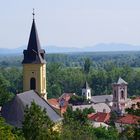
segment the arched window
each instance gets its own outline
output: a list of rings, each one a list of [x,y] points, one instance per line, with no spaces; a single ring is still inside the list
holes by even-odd
[[[121,94],[121,99],[124,99],[124,91],[122,89]]]
[[[30,88],[31,90],[35,90],[36,88],[36,79],[32,77],[30,80]]]
[[[116,90],[114,90],[114,98],[116,98],[117,97],[116,92]]]

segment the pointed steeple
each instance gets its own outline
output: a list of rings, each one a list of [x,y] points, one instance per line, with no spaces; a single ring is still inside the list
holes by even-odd
[[[40,43],[39,40],[37,31],[34,17],[35,13],[34,15],[34,10],[33,12],[33,19],[30,35],[28,45],[27,50],[24,50],[24,58],[22,63],[24,64],[25,63],[46,63],[46,62],[44,58],[45,50],[41,49]]]
[[[84,83],[83,89],[89,89],[90,88],[87,81]]]
[[[129,84],[120,77],[119,78],[117,84],[127,84],[125,85]]]
[[[41,49],[39,40],[37,31],[35,23],[35,19],[33,19],[31,30],[28,44],[27,50],[32,50],[37,52]]]

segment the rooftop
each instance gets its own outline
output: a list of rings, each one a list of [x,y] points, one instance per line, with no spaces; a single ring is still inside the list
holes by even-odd
[[[87,81],[84,83],[83,89],[89,89],[90,88]]]
[[[18,94],[14,97],[12,101],[9,102],[2,107],[2,115],[6,120],[6,122],[10,123],[8,124],[16,125],[14,126],[20,127],[22,126],[22,122],[24,118],[24,110],[26,106],[26,105],[30,106],[32,101],[33,101],[43,109],[45,108],[47,113],[47,114],[52,121],[55,122],[62,120],[62,119],[55,111],[50,105],[47,101],[40,97],[35,91],[31,90],[29,91],[28,91]]]
[[[129,114],[125,114],[127,115],[121,117],[116,121],[117,123],[128,124],[138,124],[138,121],[140,121],[140,117],[138,116],[133,115]]]
[[[107,123],[109,121],[110,117],[110,113],[98,112],[96,114],[94,113],[88,115],[88,119],[92,121],[101,122],[103,122]]]
[[[72,106],[74,111],[75,110],[77,109],[75,108],[78,108],[82,110],[86,108],[94,107],[92,108],[95,109],[95,112],[101,112],[106,111],[108,114],[111,110],[107,104],[103,103],[99,103],[97,104],[83,105]]]
[[[106,103],[108,100],[108,102],[112,102],[113,98],[113,95],[99,95],[97,96],[93,96],[91,97],[91,101],[95,103]]]
[[[125,85],[129,84],[120,77],[119,78],[117,84],[127,84]]]

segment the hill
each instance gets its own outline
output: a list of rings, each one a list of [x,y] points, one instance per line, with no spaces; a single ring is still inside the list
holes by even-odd
[[[41,48],[45,48],[46,52],[49,53],[61,53],[76,52],[94,52],[98,51],[100,52],[104,51],[102,52],[111,51],[140,51],[140,46],[138,46],[127,44],[122,44],[112,43],[108,44],[100,43],[102,44],[98,44],[93,46],[88,46],[80,48],[76,47],[70,47],[52,46],[54,45],[50,46],[44,46]],[[22,53],[25,48],[26,50],[26,46],[20,46],[22,47],[12,49],[4,48],[0,48],[0,55],[7,54],[17,54]]]

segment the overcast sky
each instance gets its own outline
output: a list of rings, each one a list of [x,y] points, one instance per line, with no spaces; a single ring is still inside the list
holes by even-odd
[[[35,8],[35,17],[41,45],[54,45],[66,47],[78,47],[91,46],[100,43],[125,43],[135,45],[140,45],[140,0],[0,0],[0,48],[14,48],[19,47],[23,45],[27,45],[31,26],[32,20],[32,9]]]

